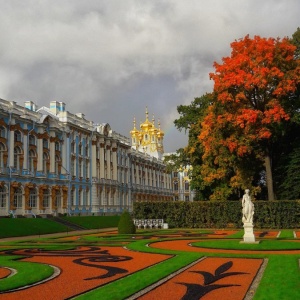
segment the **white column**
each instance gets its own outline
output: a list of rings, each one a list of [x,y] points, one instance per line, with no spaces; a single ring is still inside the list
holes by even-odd
[[[110,149],[111,149],[110,143],[109,142],[106,146],[106,156],[107,172],[107,179],[111,179],[111,165],[110,167],[111,159],[111,153]]]
[[[9,133],[10,137],[9,138],[9,165],[10,167],[14,166],[14,130],[11,130]]]
[[[28,169],[28,133],[26,134],[24,134],[23,139],[23,148],[24,158],[23,165],[23,169],[26,170]]]
[[[96,156],[97,158],[96,153],[96,146],[97,142],[96,140],[92,140],[92,163],[91,161],[92,165],[92,177],[95,178],[97,177],[97,169]]]
[[[105,148],[104,139],[101,139],[100,144],[100,151],[99,155],[100,163],[100,178],[105,178],[105,164],[104,157],[105,153],[104,155]]]
[[[112,147],[112,156],[113,170],[113,174],[112,179],[114,180],[118,180],[117,173],[118,168],[117,161],[117,146],[115,142]]]
[[[55,139],[54,141],[55,137],[55,132],[51,131],[50,132],[50,141],[49,139],[50,145],[50,173],[55,173]]]

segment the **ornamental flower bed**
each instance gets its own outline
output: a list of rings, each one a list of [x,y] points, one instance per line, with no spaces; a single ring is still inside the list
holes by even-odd
[[[255,259],[223,258],[206,258],[158,287],[150,291],[137,299],[142,300],[150,300],[157,299],[172,300],[176,299],[189,300],[196,300],[200,299],[207,300],[212,299],[233,300],[243,300],[263,262],[263,259]]]
[[[95,288],[137,271],[155,264],[169,258],[169,255],[151,254],[129,251],[123,248],[117,247],[80,247],[73,250],[67,251],[47,251],[35,249],[9,251],[5,252],[10,255],[23,255],[27,258],[21,260],[23,261],[34,262],[52,265],[57,267],[62,271],[59,275],[53,279],[44,283],[22,290],[9,292],[1,295],[1,299],[10,300],[20,299],[25,300],[33,299],[33,294],[35,299],[65,299],[79,294]]]

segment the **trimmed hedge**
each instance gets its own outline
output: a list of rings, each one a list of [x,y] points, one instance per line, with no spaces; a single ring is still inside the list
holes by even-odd
[[[242,217],[242,208],[241,201],[229,201],[208,201],[186,202],[181,201],[169,202],[134,202],[133,211],[134,218],[141,219],[156,219],[160,218],[169,223],[169,227],[184,228],[225,228],[230,227],[243,228]],[[255,228],[296,228],[300,226],[300,200],[290,201],[263,201],[257,200],[253,202],[255,206],[254,223]]]
[[[118,225],[118,233],[121,234],[135,234],[136,232],[136,228],[132,219],[128,211],[124,211],[121,216]]]

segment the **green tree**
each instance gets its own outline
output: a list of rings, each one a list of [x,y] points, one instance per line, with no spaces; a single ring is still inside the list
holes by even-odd
[[[179,131],[185,130],[188,134],[188,145],[184,149],[180,149],[178,153],[176,165],[177,169],[181,166],[190,165],[193,167],[189,175],[191,178],[191,188],[196,192],[194,200],[204,200],[208,198],[211,191],[210,187],[204,184],[201,174],[202,157],[203,153],[203,148],[198,137],[199,133],[201,130],[201,123],[207,113],[208,108],[213,101],[213,94],[206,94],[193,100],[190,105],[181,105],[176,108],[180,116],[180,117],[173,122]]]

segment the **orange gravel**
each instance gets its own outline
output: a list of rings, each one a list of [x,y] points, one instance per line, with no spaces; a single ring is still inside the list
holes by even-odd
[[[266,250],[236,250],[216,249],[204,248],[188,245],[195,242],[199,242],[202,240],[178,240],[176,241],[167,241],[155,242],[150,244],[149,247],[153,248],[162,249],[175,250],[193,252],[219,253],[245,254],[264,254],[262,253],[269,254],[300,254],[300,250],[278,250],[274,251]]]
[[[263,231],[255,231],[254,234],[256,238],[275,238],[279,235],[279,231],[270,231],[267,230]]]
[[[159,299],[168,300],[181,299],[196,300],[200,299],[213,300],[217,299],[228,300],[243,300],[263,261],[262,259],[249,259],[227,258],[206,258],[195,265],[169,280],[155,289],[138,298],[140,300],[150,300]]]
[[[9,269],[5,268],[4,268],[0,266],[0,279],[2,279],[10,275],[11,273],[11,271]]]
[[[36,262],[53,265],[61,269],[61,274],[55,278],[42,284],[18,291],[6,293],[1,295],[1,299],[10,300],[20,299],[25,300],[40,299],[38,300],[65,299],[95,288],[122,277],[155,264],[168,258],[171,256],[158,254],[150,254],[130,251],[119,247],[107,247],[103,248],[95,247],[91,248],[87,247],[81,247],[74,250],[66,251],[40,251],[36,250],[26,253],[26,250],[18,250],[13,253],[20,255],[34,255],[22,260],[25,261]],[[128,271],[125,273],[117,273],[111,277],[103,278],[96,278],[106,274],[109,267],[117,268]],[[73,263],[78,258],[83,264]]]

